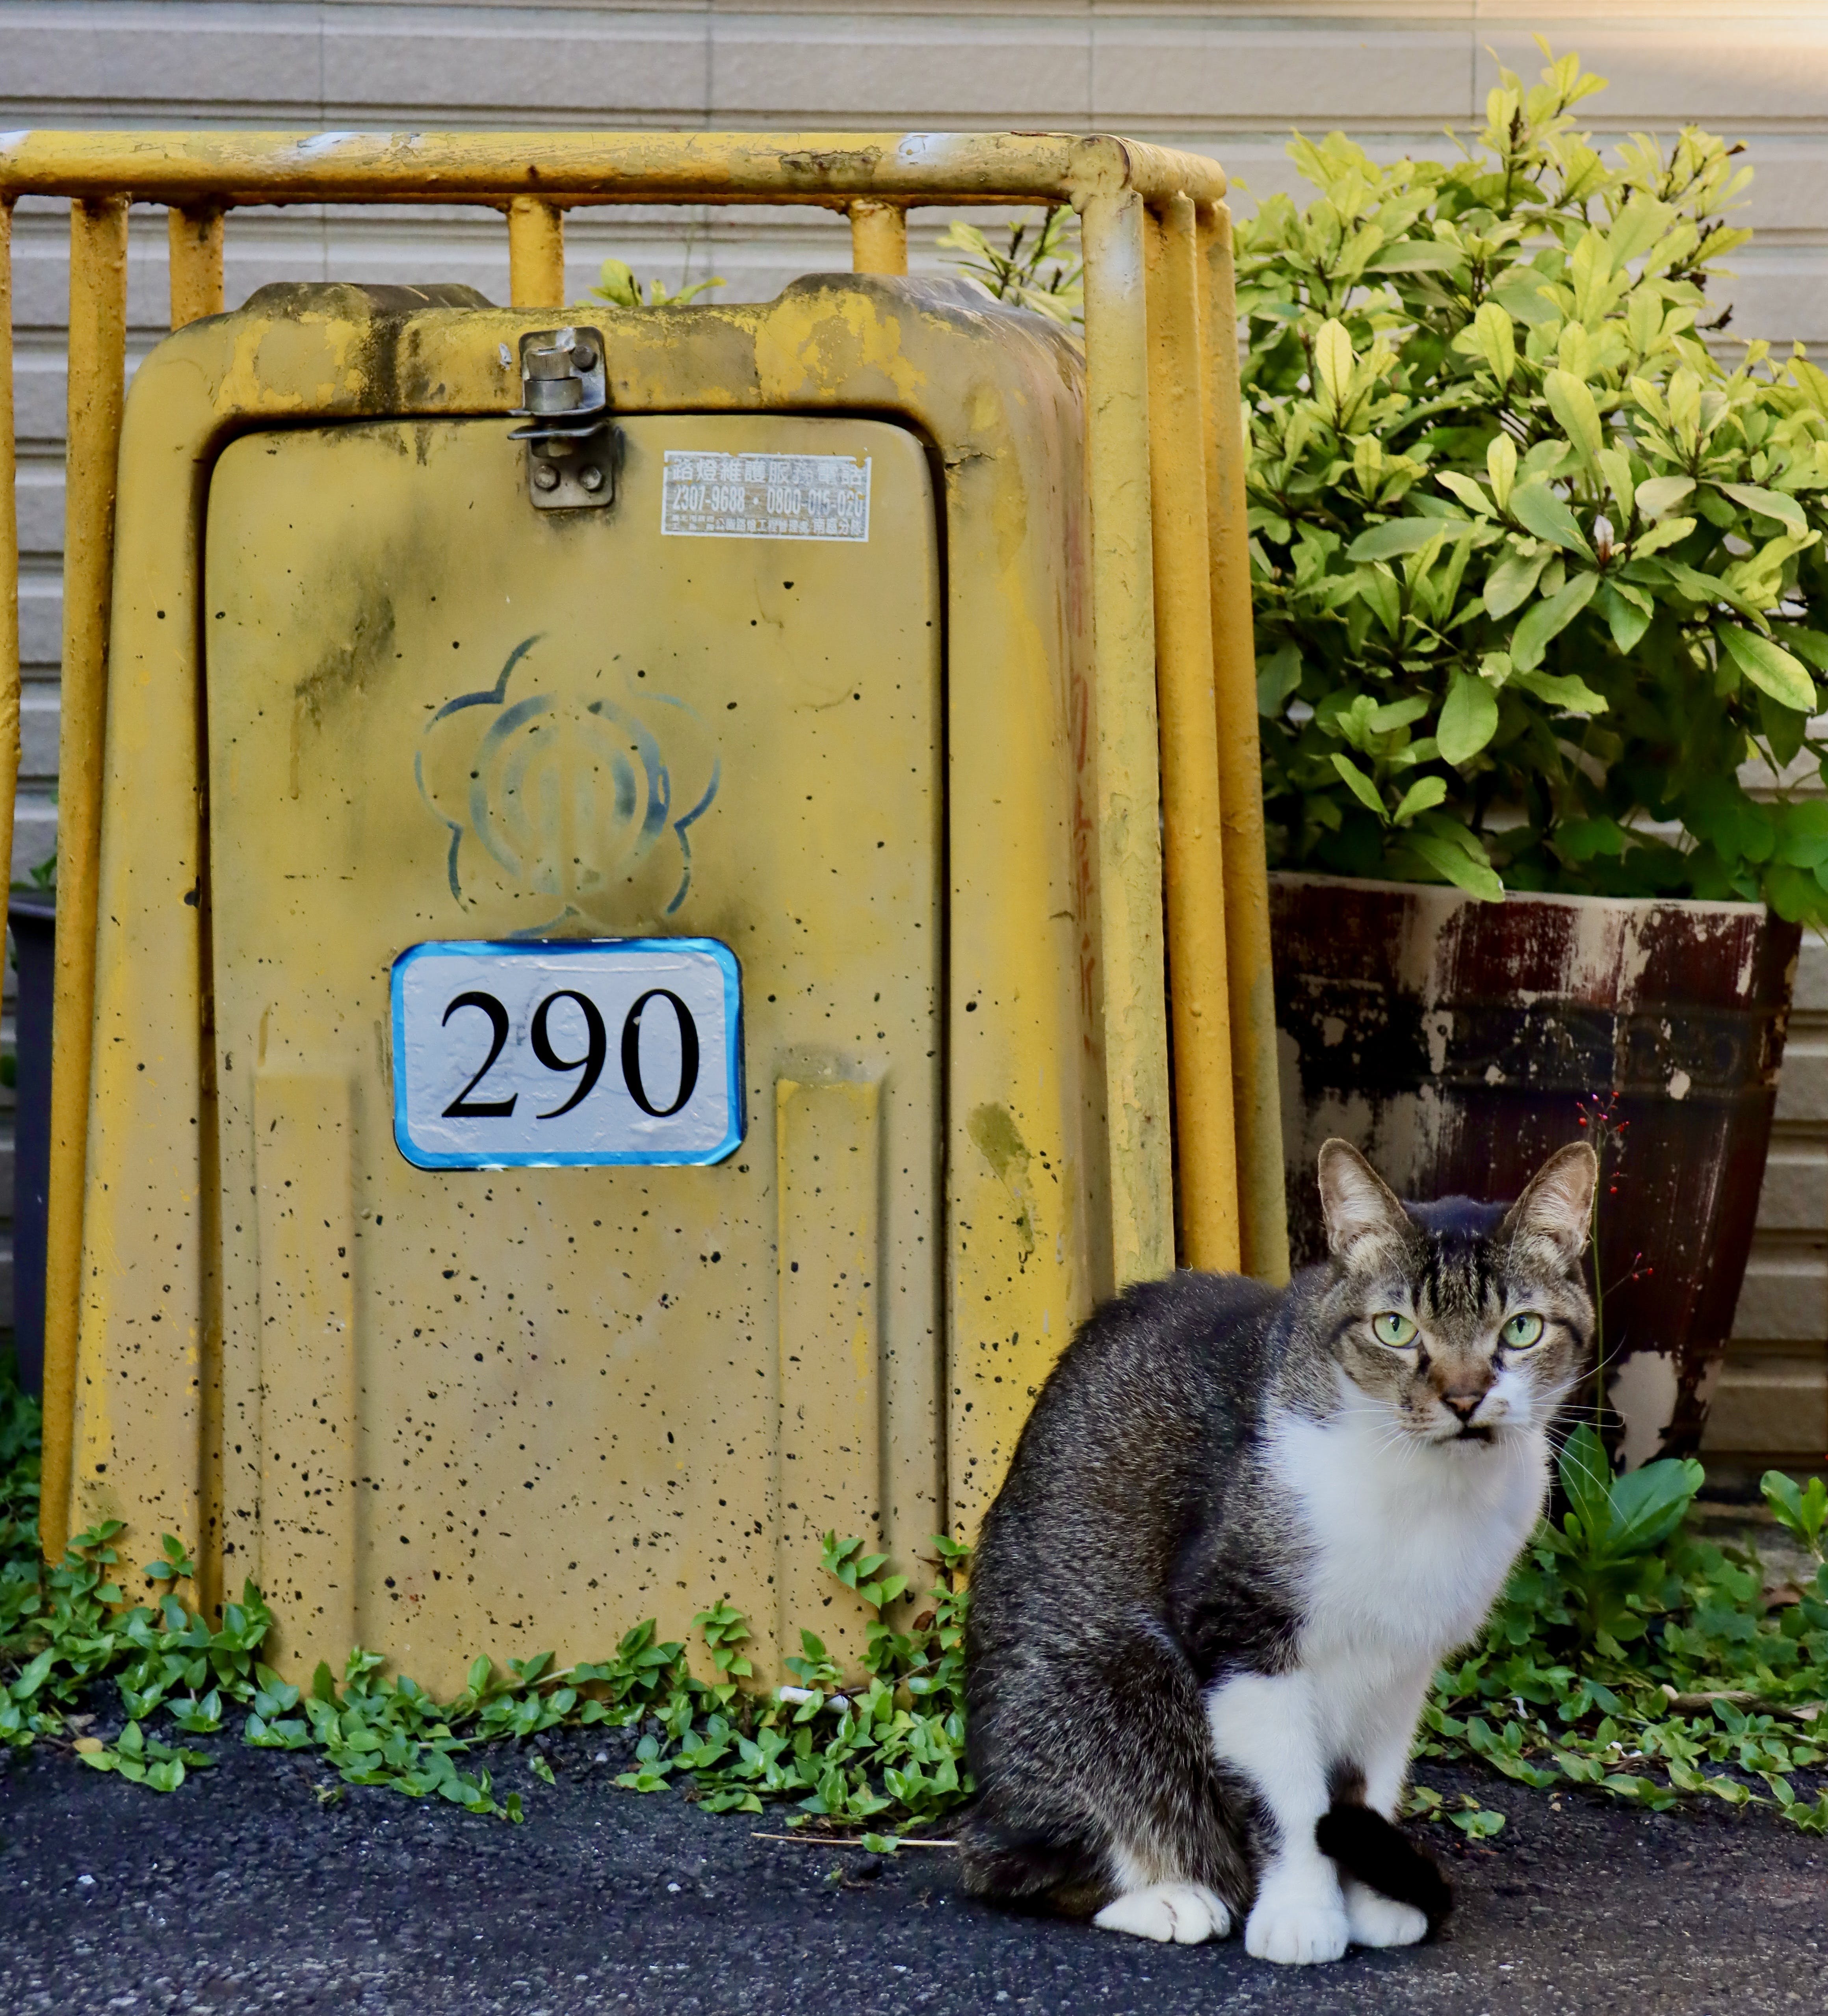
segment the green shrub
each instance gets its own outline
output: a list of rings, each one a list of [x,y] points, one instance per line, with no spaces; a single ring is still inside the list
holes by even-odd
[[[1046,208],[1038,228],[1025,215],[1009,224],[1007,250],[996,250],[978,225],[956,220],[937,241],[937,249],[949,255],[949,262],[980,282],[995,298],[1029,309],[1071,329],[1081,329],[1084,319],[1084,279],[1077,218],[1063,203]]]
[[[1252,458],[1250,513],[1266,801],[1276,865],[1353,875],[1451,881],[1488,898],[1510,887],[1767,900],[1787,918],[1828,921],[1828,803],[1812,797],[1755,803],[1736,776],[1756,755],[1779,771],[1823,752],[1808,730],[1828,643],[1806,620],[1827,590],[1828,377],[1800,356],[1779,363],[1754,341],[1731,369],[1708,347],[1727,318],[1706,315],[1715,262],[1751,235],[1722,221],[1751,173],[1720,139],[1689,128],[1668,149],[1636,135],[1607,164],[1577,126],[1572,109],[1603,85],[1567,56],[1527,92],[1508,70],[1488,99],[1486,128],[1462,161],[1378,164],[1340,134],[1289,151],[1320,196],[1304,210],[1277,196],[1240,233],[1239,289]]]
[[[671,293],[660,278],[651,278],[643,286],[626,261],[612,257],[600,262],[599,284],[588,290],[585,297],[574,308],[587,311],[596,301],[624,308],[689,305],[702,294],[726,285],[722,278],[714,276],[683,285]]]

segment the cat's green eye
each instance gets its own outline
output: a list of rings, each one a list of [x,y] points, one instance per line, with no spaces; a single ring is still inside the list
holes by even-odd
[[[1507,1319],[1501,1332],[1501,1341],[1505,1347],[1513,1349],[1527,1348],[1541,1341],[1545,1328],[1543,1319],[1535,1312],[1520,1312]]]
[[[1397,1312],[1386,1312],[1375,1316],[1372,1320],[1373,1334],[1379,1342],[1393,1348],[1405,1348],[1414,1342],[1417,1334],[1417,1326],[1411,1319]]]

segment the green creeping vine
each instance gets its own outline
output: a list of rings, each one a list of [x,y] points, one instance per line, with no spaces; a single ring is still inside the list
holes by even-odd
[[[754,1690],[743,1618],[722,1603],[695,1618],[714,1677],[693,1676],[682,1643],[660,1640],[651,1621],[628,1633],[608,1661],[558,1669],[548,1654],[497,1670],[479,1658],[457,1698],[440,1704],[408,1677],[382,1678],[380,1655],[357,1649],[339,1683],[323,1665],[304,1694],[258,1661],[272,1614],[251,1585],[213,1629],[173,1593],[192,1566],[175,1539],[147,1569],[153,1601],[130,1606],[118,1581],[113,1525],[78,1536],[59,1568],[45,1570],[37,1550],[38,1409],[16,1391],[0,1359],[0,1747],[67,1746],[90,1766],[168,1792],[211,1759],[152,1733],[158,1715],[181,1737],[215,1734],[230,1706],[245,1709],[245,1743],[316,1754],[346,1782],[443,1798],[475,1813],[524,1819],[519,1794],[496,1795],[481,1755],[561,1726],[642,1730],[620,1785],[646,1793],[677,1787],[708,1810],[760,1813],[765,1802],[793,1802],[788,1824],[855,1832],[879,1851],[963,1802],[973,1788],[963,1767],[964,1547],[936,1539],[940,1582],[905,1631],[883,1621],[907,1586],[858,1541],[826,1537],[824,1566],[872,1609],[858,1677],[847,1679],[819,1640],[804,1632],[791,1687]],[[1763,1486],[1772,1515],[1816,1560],[1808,1586],[1767,1593],[1756,1556],[1685,1531],[1700,1466],[1668,1460],[1615,1478],[1592,1428],[1582,1427],[1560,1456],[1568,1512],[1539,1529],[1473,1654],[1441,1674],[1424,1715],[1421,1756],[1479,1761],[1535,1787],[1574,1785],[1661,1809],[1695,1794],[1773,1809],[1807,1831],[1828,1833],[1828,1793],[1799,1796],[1791,1776],[1828,1762],[1828,1490],[1771,1472]],[[1467,1794],[1454,1804],[1419,1786],[1409,1810],[1484,1838],[1504,1823]],[[112,1744],[89,1733],[88,1689],[112,1677],[128,1721]],[[535,1752],[534,1775],[554,1783],[551,1764]]]
[[[1819,1477],[1804,1488],[1777,1471],[1765,1474],[1762,1492],[1774,1518],[1812,1554],[1816,1568],[1805,1586],[1765,1593],[1763,1564],[1746,1548],[1714,1544],[1684,1529],[1703,1472],[1697,1462],[1664,1460],[1615,1478],[1594,1430],[1583,1424],[1567,1441],[1559,1464],[1568,1508],[1558,1526],[1545,1521],[1514,1573],[1476,1652],[1440,1674],[1425,1716],[1420,1755],[1479,1759],[1513,1779],[1537,1787],[1584,1786],[1661,1811],[1693,1795],[1707,1795],[1733,1805],[1768,1805],[1810,1833],[1828,1833],[1828,1788],[1806,1800],[1792,1786],[1792,1773],[1828,1765],[1828,1593],[1823,1528],[1828,1525],[1828,1491]]]
[[[651,1620],[626,1634],[610,1660],[556,1669],[551,1654],[509,1662],[505,1676],[478,1658],[457,1698],[441,1704],[408,1677],[382,1678],[382,1656],[356,1648],[340,1680],[320,1663],[308,1693],[286,1682],[257,1658],[273,1615],[251,1583],[214,1629],[173,1593],[193,1565],[174,1538],[146,1570],[153,1600],[131,1605],[122,1589],[113,1521],[77,1537],[59,1568],[46,1570],[37,1550],[38,1417],[0,1363],[0,1748],[67,1747],[89,1766],[167,1792],[214,1761],[204,1751],[167,1744],[152,1733],[159,1713],[185,1736],[216,1734],[231,1707],[246,1710],[243,1741],[256,1747],[316,1753],[348,1784],[389,1786],[412,1797],[439,1796],[474,1813],[524,1819],[520,1794],[497,1795],[480,1754],[560,1727],[646,1728],[620,1784],[644,1791],[677,1785],[710,1810],[760,1813],[765,1800],[797,1802],[790,1824],[901,1827],[932,1818],[970,1793],[963,1759],[963,1546],[937,1539],[941,1582],[905,1631],[884,1624],[880,1613],[905,1592],[905,1578],[882,1576],[887,1557],[827,1535],[825,1566],[876,1613],[866,1630],[862,1681],[847,1684],[820,1640],[803,1632],[801,1657],[787,1661],[800,1684],[768,1694],[749,1690],[744,1619],[722,1603],[696,1617],[714,1678],[694,1677],[682,1643],[660,1641]],[[128,1722],[112,1744],[89,1733],[88,1689],[112,1677]],[[532,1772],[552,1784],[552,1765],[536,1752]]]
[[[847,1683],[818,1637],[802,1630],[802,1655],[786,1661],[798,1683],[768,1695],[743,1691],[736,1683],[749,1663],[732,1653],[747,1634],[739,1615],[723,1604],[695,1619],[712,1652],[720,1681],[706,1687],[686,1676],[678,1645],[657,1648],[678,1660],[678,1678],[665,1701],[650,1710],[662,1727],[639,1738],[634,1766],[616,1782],[643,1793],[681,1783],[707,1810],[761,1813],[765,1801],[794,1800],[801,1817],[835,1827],[901,1826],[930,1820],[969,1796],[972,1783],[963,1772],[963,1623],[966,1596],[960,1582],[969,1550],[936,1535],[942,1580],[905,1633],[883,1622],[880,1613],[905,1590],[905,1577],[880,1578],[887,1557],[862,1553],[862,1543],[826,1535],[822,1564],[878,1613],[867,1628],[861,1682]],[[652,1636],[651,1623],[631,1637]]]

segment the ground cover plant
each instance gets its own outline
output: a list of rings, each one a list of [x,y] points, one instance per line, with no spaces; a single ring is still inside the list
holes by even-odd
[[[37,1547],[39,1410],[12,1379],[10,1355],[0,1352],[0,1751],[45,1742],[157,1791],[172,1791],[212,1759],[191,1740],[218,1735],[238,1715],[246,1744],[313,1755],[347,1784],[385,1786],[518,1822],[525,1817],[518,1792],[497,1793],[487,1760],[560,1726],[636,1731],[634,1753],[617,1782],[641,1792],[678,1786],[710,1810],[761,1813],[765,1802],[791,1802],[793,1825],[856,1830],[921,1823],[956,1803],[963,1791],[963,1547],[936,1540],[938,1582],[908,1622],[883,1622],[909,1586],[858,1541],[827,1537],[826,1567],[873,1610],[858,1672],[845,1678],[811,1633],[789,1664],[798,1684],[766,1693],[750,1687],[743,1618],[721,1604],[693,1620],[703,1643],[700,1678],[682,1643],[660,1640],[651,1621],[628,1631],[608,1659],[558,1668],[549,1654],[496,1665],[479,1657],[456,1699],[440,1702],[405,1676],[387,1676],[382,1654],[356,1647],[340,1676],[321,1664],[306,1690],[286,1683],[259,1658],[273,1614],[251,1584],[213,1625],[174,1593],[193,1567],[174,1537],[138,1577],[113,1545],[121,1528],[109,1524],[76,1537],[60,1566],[46,1568]],[[531,1769],[550,1783],[552,1766],[534,1750]],[[123,1722],[111,1741],[92,1730]]]
[[[1828,1832],[1828,1788],[1810,1798],[1797,1793],[1792,1775],[1828,1765],[1828,1491],[1819,1477],[1803,1486],[1778,1471],[1765,1474],[1762,1495],[1776,1521],[1813,1559],[1812,1576],[1770,1589],[1755,1552],[1700,1537],[1688,1520],[1704,1472],[1693,1460],[1664,1460],[1615,1478],[1598,1434],[1583,1422],[1565,1440],[1558,1461],[1565,1511],[1540,1526],[1495,1608],[1481,1643],[1462,1662],[1442,1670],[1424,1714],[1421,1756],[1480,1758],[1507,1776],[1538,1787],[1584,1786],[1661,1810],[1698,1795],[1736,1805],[1767,1805],[1812,1833]]]
[[[817,1639],[804,1633],[792,1687],[754,1687],[743,1619],[726,1604],[699,1615],[700,1673],[683,1646],[639,1624],[604,1661],[557,1668],[550,1657],[475,1663],[458,1698],[441,1703],[365,1649],[352,1651],[340,1677],[321,1665],[306,1690],[283,1682],[258,1657],[272,1614],[252,1587],[212,1625],[172,1593],[191,1568],[176,1539],[143,1571],[147,1600],[135,1600],[108,1528],[79,1537],[59,1568],[46,1570],[36,1549],[38,1413],[0,1368],[0,1748],[47,1744],[156,1791],[171,1791],[212,1760],[197,1744],[240,1719],[242,1741],[313,1755],[340,1778],[522,1820],[520,1795],[495,1791],[488,1762],[560,1726],[631,1731],[635,1746],[617,1782],[636,1792],[678,1790],[711,1810],[754,1813],[784,1805],[789,1827],[856,1835],[884,1850],[911,1832],[930,1834],[971,1790],[963,1769],[963,1641],[968,1553],[955,1543],[937,1542],[938,1581],[910,1620],[896,1623],[907,1585],[858,1541],[827,1539],[825,1565],[875,1612],[858,1670],[842,1672]],[[1828,1489],[1771,1472],[1763,1492],[1775,1519],[1815,1561],[1813,1578],[1772,1589],[1751,1550],[1702,1539],[1687,1524],[1700,1466],[1669,1460],[1614,1478],[1597,1435],[1582,1425],[1560,1453],[1565,1514],[1538,1529],[1477,1647],[1441,1675],[1424,1715],[1421,1756],[1475,1759],[1536,1787],[1575,1787],[1661,1809],[1700,1797],[1772,1809],[1805,1830],[1828,1832],[1828,1789],[1809,1798],[1792,1780],[1828,1761]],[[1409,1810],[1481,1837],[1503,1824],[1469,1795],[1455,1809],[1418,1787]],[[552,1765],[534,1748],[533,1774],[551,1783]]]

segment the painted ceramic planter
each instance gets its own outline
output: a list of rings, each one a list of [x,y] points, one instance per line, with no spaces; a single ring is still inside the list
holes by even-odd
[[[1756,905],[1516,895],[1487,904],[1445,887],[1283,875],[1272,877],[1271,897],[1291,1240],[1297,1265],[1323,1250],[1313,1170],[1320,1143],[1337,1133],[1361,1147],[1402,1195],[1512,1198],[1551,1150],[1585,1135],[1603,1157],[1597,1259],[1612,1441],[1627,1465],[1697,1449],[1750,1251],[1801,933]]]

